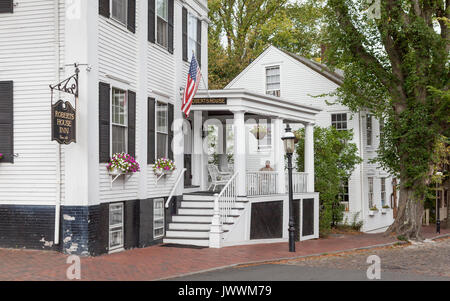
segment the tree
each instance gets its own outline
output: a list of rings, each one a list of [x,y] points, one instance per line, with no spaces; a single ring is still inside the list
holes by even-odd
[[[319,25],[323,17],[323,0],[307,0],[296,3],[292,3],[287,0],[208,0],[209,10],[209,16],[211,23],[209,29],[209,85],[211,89],[222,89],[265,50],[269,44],[309,57],[316,57],[320,55],[321,28]]]
[[[368,109],[384,122],[385,126],[377,161],[387,170],[399,177],[401,183],[398,216],[388,232],[404,236],[409,239],[421,239],[421,228],[423,213],[423,201],[436,165],[434,161],[435,148],[441,136],[449,138],[449,53],[450,47],[448,21],[450,14],[450,2],[446,0],[402,0],[368,1],[380,6],[379,15],[374,18],[363,12],[368,6],[360,3],[365,1],[339,0],[328,0],[326,8],[327,22],[327,60],[330,65],[343,69],[345,73],[344,84],[333,94],[338,96],[340,102],[355,111]]]
[[[356,144],[348,142],[354,137],[352,131],[338,131],[334,127],[326,128],[315,127],[314,132],[314,150],[315,156],[314,160],[315,166],[315,191],[320,192],[321,211],[320,214],[320,229],[321,235],[326,234],[332,226],[335,226],[342,221],[344,209],[338,196],[342,191],[342,182],[348,179],[354,170],[356,164],[361,163],[361,158],[357,156],[358,150]],[[304,172],[304,128],[295,133],[299,141],[296,147],[297,160],[296,165],[299,172]]]

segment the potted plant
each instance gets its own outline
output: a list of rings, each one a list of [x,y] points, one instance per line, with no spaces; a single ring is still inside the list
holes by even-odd
[[[265,138],[268,132],[267,127],[265,126],[258,125],[254,127],[250,132],[254,135],[256,139],[261,140]]]
[[[107,167],[108,170],[110,175],[119,175],[133,173],[140,172],[140,167],[137,161],[133,157],[128,154],[124,153],[115,153],[111,158],[109,163]]]
[[[387,212],[390,208],[390,206],[386,205],[384,205],[381,210],[381,211],[382,214],[386,214]]]
[[[158,176],[170,174],[176,169],[176,167],[173,161],[169,159],[165,158],[161,158],[157,160],[153,167],[154,173]]]
[[[378,211],[378,209],[375,204],[373,207],[369,208],[369,216],[374,216],[376,212],[377,213]]]

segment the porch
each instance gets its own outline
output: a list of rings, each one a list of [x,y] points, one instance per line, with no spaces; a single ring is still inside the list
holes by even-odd
[[[296,221],[296,236],[298,240],[318,238],[319,197],[314,191],[314,148],[313,129],[316,115],[321,111],[313,107],[288,102],[278,97],[258,94],[244,90],[231,90],[199,91],[193,104],[187,133],[184,134],[185,170],[186,168],[185,187],[182,200],[177,203],[176,212],[169,225],[164,242],[220,248],[226,246],[267,242],[288,241],[289,214],[288,177],[285,160],[285,152],[282,138],[287,125],[300,124],[305,127],[305,147],[304,172],[293,172],[294,214]]]

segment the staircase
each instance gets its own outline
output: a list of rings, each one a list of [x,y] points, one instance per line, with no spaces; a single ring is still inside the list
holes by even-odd
[[[209,236],[214,210],[214,196],[210,195],[186,194],[176,215],[172,217],[172,223],[170,223],[163,242],[167,244],[176,244],[209,247]],[[235,221],[243,213],[245,201],[238,201],[232,211],[231,214],[223,225],[223,229],[225,236],[230,231],[231,231]]]

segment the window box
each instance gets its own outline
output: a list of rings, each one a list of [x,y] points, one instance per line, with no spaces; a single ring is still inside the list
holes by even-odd
[[[371,208],[369,210],[369,216],[375,216],[376,213],[378,213],[378,209],[375,207]]]
[[[164,176],[168,175],[170,176],[176,168],[176,167],[173,161],[169,159],[165,158],[161,158],[156,161],[156,162],[153,167],[154,172],[157,177],[156,183],[157,182]]]
[[[381,210],[382,215],[383,214],[387,214],[387,213],[390,208],[389,206],[385,206],[387,207],[382,207]]]

